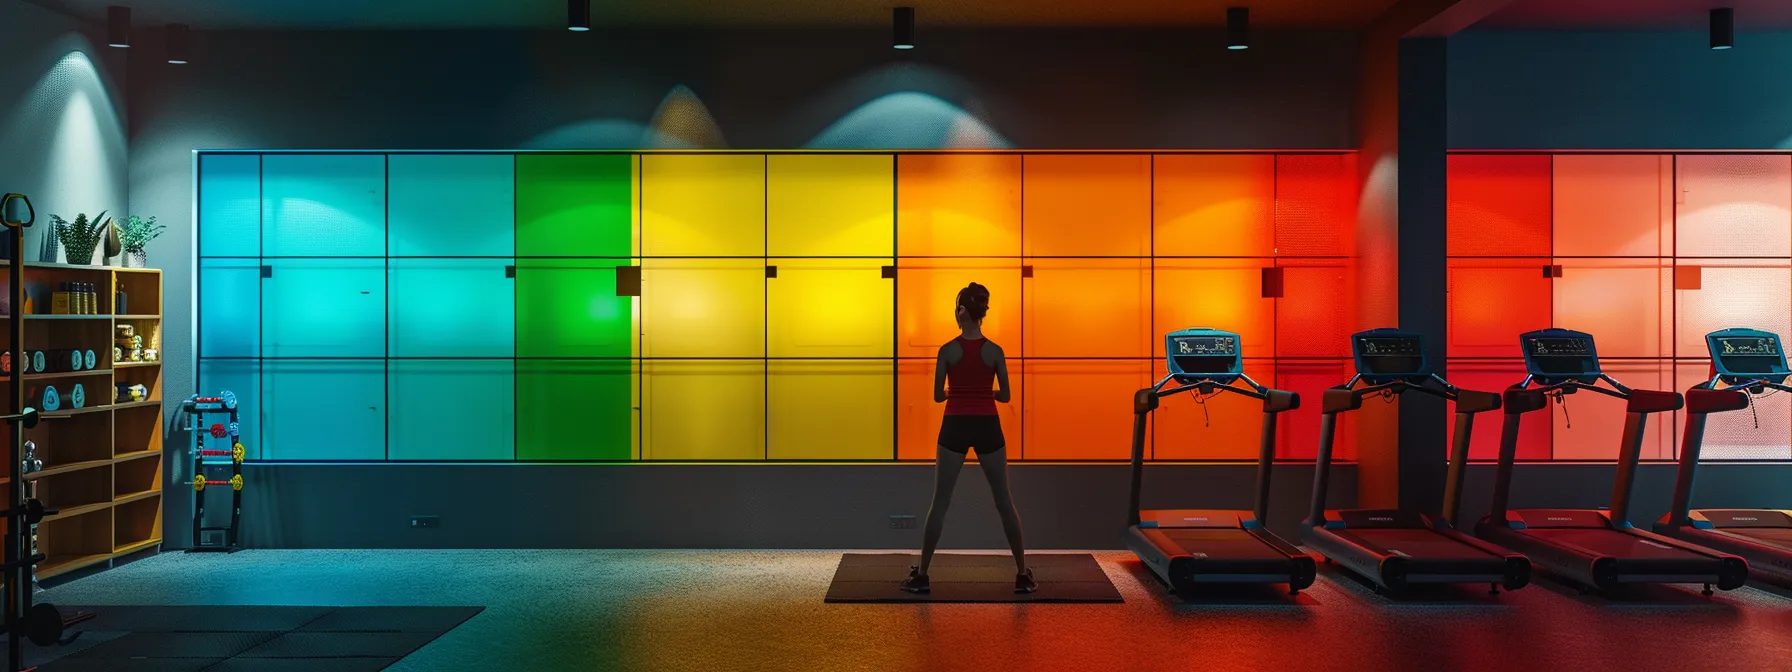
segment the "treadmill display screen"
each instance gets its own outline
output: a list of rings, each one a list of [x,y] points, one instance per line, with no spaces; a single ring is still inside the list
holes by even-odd
[[[1172,351],[1170,355],[1179,370],[1186,373],[1236,373],[1239,356],[1237,337],[1232,336],[1188,336],[1171,338]]]
[[[1716,339],[1717,349],[1713,354],[1721,359],[1727,371],[1738,374],[1761,374],[1784,373],[1782,352],[1777,339],[1769,337],[1747,336],[1745,337],[1721,337]]]
[[[1418,375],[1423,373],[1423,357],[1419,338],[1411,336],[1371,336],[1355,338],[1356,355],[1363,369],[1360,373],[1378,375]]]
[[[1586,338],[1572,337],[1546,337],[1527,339],[1524,345],[1532,373],[1546,375],[1574,375],[1597,374],[1600,370],[1590,341]]]

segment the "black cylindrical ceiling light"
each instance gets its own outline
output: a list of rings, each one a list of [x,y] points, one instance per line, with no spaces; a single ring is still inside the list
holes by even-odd
[[[167,62],[171,64],[187,64],[189,59],[190,45],[189,26],[185,24],[169,24],[166,29]]]
[[[911,7],[898,7],[894,9],[893,34],[893,49],[908,50],[915,48],[915,9]]]
[[[590,0],[568,0],[568,31],[583,32],[590,30],[591,21]]]
[[[1714,50],[1728,50],[1734,46],[1734,8],[1715,8],[1710,11],[1710,24],[1709,28],[1710,40],[1710,48]]]
[[[128,7],[116,6],[110,6],[107,11],[108,41],[108,46],[118,48],[130,48],[131,11]]]
[[[1250,29],[1249,8],[1241,7],[1232,7],[1227,9],[1227,50],[1244,50],[1249,49],[1249,35]]]

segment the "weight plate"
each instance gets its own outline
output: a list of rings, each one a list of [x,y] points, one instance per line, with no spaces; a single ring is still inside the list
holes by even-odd
[[[69,371],[78,371],[83,369],[85,360],[80,350],[68,350]]]
[[[239,474],[231,476],[230,483],[234,491],[242,491],[244,483],[243,477]]]
[[[70,397],[71,397],[72,408],[79,409],[85,406],[86,399],[83,385],[78,383],[73,386]]]
[[[41,405],[43,410],[48,411],[55,411],[60,409],[60,396],[54,386],[46,386],[43,391],[41,397]]]
[[[97,353],[93,350],[83,350],[84,364],[86,369],[93,369],[97,368]]]
[[[224,438],[226,435],[226,430],[223,424],[219,423],[215,423],[210,426],[209,431],[210,435],[214,438]]]
[[[244,461],[246,454],[246,447],[240,442],[234,444],[231,450],[233,460],[238,463],[240,463]]]
[[[51,646],[60,643],[64,628],[62,615],[56,607],[49,603],[37,603],[25,614],[24,633],[27,639],[38,646]]]
[[[41,351],[35,351],[31,354],[32,362],[32,368],[31,372],[42,373],[46,371],[47,363],[45,352]]]
[[[221,394],[224,407],[230,410],[235,410],[238,404],[237,397],[234,392],[226,390]]]
[[[194,476],[192,480],[192,486],[195,492],[200,492],[204,490],[206,486],[206,477],[202,474]]]

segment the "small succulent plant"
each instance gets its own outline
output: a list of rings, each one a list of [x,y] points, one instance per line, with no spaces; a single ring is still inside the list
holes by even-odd
[[[92,262],[93,253],[104,238],[107,212],[103,211],[91,220],[83,213],[77,215],[73,222],[68,221],[57,215],[51,215],[51,219],[56,235],[66,249],[66,256],[70,263],[88,264]]]

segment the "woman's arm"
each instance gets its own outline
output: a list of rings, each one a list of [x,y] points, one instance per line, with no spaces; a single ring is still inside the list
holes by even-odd
[[[994,360],[991,365],[996,375],[997,387],[994,397],[995,401],[1002,403],[1008,403],[1011,398],[1011,391],[1004,353],[1000,346],[986,342],[985,349],[993,349],[993,356]]]
[[[953,349],[957,347],[955,341],[942,346],[939,350],[936,362],[933,397],[935,403],[941,403],[947,401],[946,385],[948,369],[955,363],[952,354]]]

